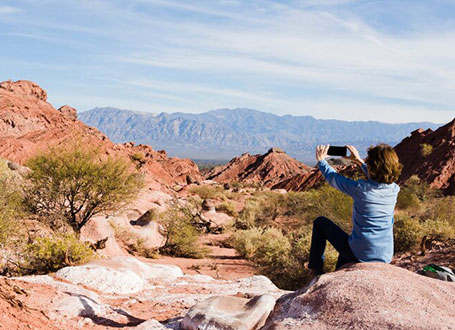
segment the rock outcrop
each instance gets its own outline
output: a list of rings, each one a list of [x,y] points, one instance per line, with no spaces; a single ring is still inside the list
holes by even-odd
[[[275,297],[265,294],[248,299],[239,297],[221,296],[216,296],[208,299],[192,307],[181,322],[182,329],[187,330],[212,329],[235,330],[259,330],[264,324],[275,305]]]
[[[188,175],[198,182],[203,180],[195,163],[190,160],[184,160],[176,158],[169,158],[164,151],[155,151],[151,147],[143,145],[136,146],[132,143],[115,145],[102,133],[98,129],[90,127],[77,120],[77,110],[66,105],[56,110],[47,100],[47,93],[35,83],[28,81],[20,80],[15,82],[7,81],[0,83],[0,156],[23,165],[31,157],[37,153],[53,147],[69,145],[75,141],[79,141],[84,144],[96,146],[110,155],[115,155],[132,159],[145,175],[148,187],[164,190],[176,184],[186,184]]]
[[[397,153],[403,166],[403,171],[399,180],[402,184],[412,176],[416,175],[421,179],[429,183],[434,187],[442,190],[446,193],[451,195],[455,194],[455,119],[434,131],[430,129],[424,130],[421,129],[413,131],[410,136],[406,138],[394,148]]]
[[[321,276],[308,287],[290,294],[286,294],[279,299],[263,330],[300,329],[450,329],[455,323],[455,284],[425,277],[394,266],[382,263],[360,263],[348,267],[339,271]]]
[[[152,264],[129,257],[123,257],[96,261],[87,265],[62,269],[54,276],[43,275],[6,279],[0,276],[0,304],[2,311],[0,326],[8,325],[8,329],[27,329],[27,323],[38,329],[110,329],[126,327],[139,330],[156,329],[268,330],[295,329],[451,329],[455,323],[455,284],[425,277],[398,267],[382,263],[362,263],[350,265],[338,271],[315,278],[307,287],[291,293],[277,289],[265,276],[256,276],[234,280],[218,280],[206,275],[184,275],[178,267]],[[132,287],[131,274],[142,282],[136,287]]]
[[[311,168],[286,154],[282,149],[276,148],[271,148],[268,152],[262,155],[251,155],[247,153],[233,159],[225,165],[216,167],[205,173],[204,176],[209,180],[213,180],[220,183],[238,182],[247,183],[260,183],[267,187],[271,187],[285,180],[301,174],[309,173]]]
[[[234,280],[218,280],[206,275],[184,275],[178,266],[151,264],[132,257],[120,257],[100,260],[86,265],[65,268],[57,272],[55,276],[44,275],[36,276],[29,276],[7,279],[0,277],[0,304],[2,311],[0,318],[0,329],[29,329],[28,324],[35,325],[34,329],[114,329],[121,328],[149,330],[154,329],[180,329],[180,321],[190,308],[214,296],[237,297],[250,297],[262,295],[266,293],[270,295],[260,300],[258,306],[267,307],[269,313],[273,306],[275,300],[285,292],[276,288],[270,280],[263,276],[255,276]],[[249,299],[237,298],[242,301]]]

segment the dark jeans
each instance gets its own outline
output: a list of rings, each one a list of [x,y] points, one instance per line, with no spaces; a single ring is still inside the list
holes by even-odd
[[[340,268],[343,265],[350,262],[358,262],[357,258],[354,255],[348,243],[348,239],[349,235],[329,219],[324,217],[318,217],[313,224],[312,238],[310,252],[308,268],[313,269],[318,274],[323,274],[324,253],[326,246],[326,241],[329,241],[339,253],[336,269]]]

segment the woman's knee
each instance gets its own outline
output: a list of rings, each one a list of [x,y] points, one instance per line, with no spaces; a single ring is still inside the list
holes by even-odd
[[[331,221],[328,218],[321,216],[317,218],[316,218],[313,223],[313,226],[320,226],[325,223],[327,223],[327,221]]]

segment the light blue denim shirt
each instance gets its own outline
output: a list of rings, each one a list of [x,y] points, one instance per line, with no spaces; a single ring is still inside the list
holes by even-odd
[[[367,176],[368,180],[353,180],[345,177],[339,174],[324,160],[318,162],[318,166],[324,177],[331,186],[352,197],[354,201],[353,205],[352,220],[353,227],[351,235],[349,237],[349,244],[352,251],[359,261],[364,262],[383,262],[390,263],[393,256],[393,222],[394,210],[398,193],[400,189],[398,185],[394,183],[390,184],[379,183],[368,178],[367,168],[366,164],[362,165],[362,169]]]

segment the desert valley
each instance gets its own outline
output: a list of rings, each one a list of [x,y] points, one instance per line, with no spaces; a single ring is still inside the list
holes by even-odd
[[[423,276],[415,272],[430,263],[455,269],[455,120],[434,130],[424,127],[410,132],[394,147],[404,167],[399,182],[401,188],[395,215],[395,254],[392,264],[370,263],[352,264],[333,272],[336,254],[332,247],[327,253],[326,274],[312,279],[306,268],[312,222],[319,214],[331,217],[342,227],[349,231],[352,201],[325,184],[320,171],[297,160],[279,148],[272,148],[263,154],[240,154],[224,165],[199,170],[194,161],[167,156],[166,151],[135,142],[114,143],[102,132],[79,121],[77,110],[67,105],[55,109],[47,100],[47,92],[31,81],[3,81],[0,85],[0,248],[0,307],[0,329],[239,329],[453,329],[455,322],[455,284]],[[347,177],[361,178],[361,171],[349,162],[333,160],[334,166]]]

